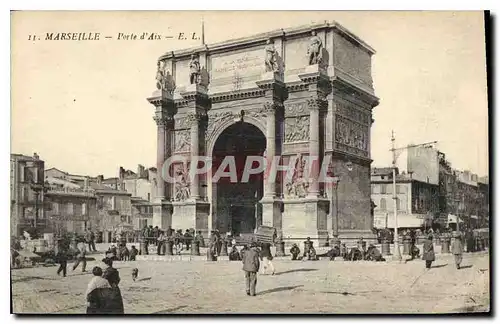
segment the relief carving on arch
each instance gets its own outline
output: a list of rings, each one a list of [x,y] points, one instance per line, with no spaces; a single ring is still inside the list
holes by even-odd
[[[176,130],[174,133],[175,142],[174,149],[175,152],[185,152],[190,150],[190,130],[188,129],[184,129],[180,130]]]
[[[343,151],[365,157],[369,157],[369,148],[368,137],[369,127],[352,121],[341,116],[337,116],[335,123],[335,139],[337,148]]]
[[[188,164],[181,163],[175,165],[174,168],[175,190],[174,201],[183,201],[189,199],[190,195],[190,187],[188,174],[189,166]]]
[[[287,181],[285,185],[285,196],[292,198],[303,198],[307,196],[309,184],[305,175],[307,174],[306,165],[306,160],[299,152],[296,157],[294,171],[293,175],[290,181]]]
[[[307,116],[303,116],[291,117],[285,118],[285,132],[284,141],[287,143],[306,141],[310,140],[309,139],[309,127],[310,125],[309,120],[309,116],[305,115]]]

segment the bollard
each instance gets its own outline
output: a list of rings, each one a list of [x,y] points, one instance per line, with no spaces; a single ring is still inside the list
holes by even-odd
[[[410,255],[410,245],[411,241],[409,237],[408,236],[404,236],[403,239],[403,255]]]
[[[442,253],[450,253],[450,245],[451,239],[448,237],[443,237],[442,241],[441,252]]]
[[[228,255],[227,250],[228,246],[228,242],[225,240],[223,240],[222,243],[222,247],[220,252],[220,256],[226,256]]]
[[[280,257],[285,256],[285,243],[284,241],[280,241],[276,243],[276,252],[275,256],[277,257]]]
[[[385,239],[383,239],[381,245],[381,253],[384,255],[390,255],[390,247],[389,240]]]
[[[200,242],[198,240],[194,240],[192,243],[191,250],[191,255],[198,256],[200,255]]]
[[[143,241],[140,241],[140,248],[139,248],[141,256],[142,255],[146,255],[150,254],[148,252],[148,244],[145,240],[141,240]]]

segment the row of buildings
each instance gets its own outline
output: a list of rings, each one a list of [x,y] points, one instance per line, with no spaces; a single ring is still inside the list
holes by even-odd
[[[153,207],[151,203],[154,199],[156,167],[147,169],[140,164],[136,172],[119,167],[119,177],[105,178],[101,175],[94,177],[72,174],[55,168],[45,169],[45,162],[36,154],[29,156],[18,154],[11,154],[11,235],[19,236],[26,230],[36,228],[39,233],[47,232],[56,233],[73,232],[82,233],[89,228],[103,237],[99,238],[106,242],[111,241],[115,232],[120,229],[139,229],[152,224]]]
[[[396,191],[394,195],[393,167],[371,168],[371,192],[373,211],[374,227],[378,229],[385,228],[393,229],[395,225],[394,214],[394,205],[395,203],[398,216],[398,228],[414,228],[429,227],[438,228],[455,227],[457,222],[468,228],[475,228],[488,227],[489,219],[489,177],[481,177],[468,171],[462,171],[452,168],[444,153],[429,146],[427,147],[410,147],[408,151],[406,172],[396,169]]]
[[[119,167],[118,177],[105,178],[101,175],[94,177],[72,174],[55,168],[45,169],[45,162],[36,154],[30,156],[11,154],[11,235],[20,236],[24,230],[34,227],[43,232],[84,232],[87,228],[101,234],[104,242],[111,241],[114,232],[121,228],[137,230],[152,224],[153,214],[153,203],[156,191],[156,168],[147,168],[139,164],[136,172]],[[455,226],[457,220],[470,228],[488,227],[489,218],[489,181],[487,177],[480,178],[468,171],[461,171],[453,169],[443,153],[431,147],[409,149],[407,160],[407,170],[401,172],[396,168],[396,195],[394,192],[392,167],[371,168],[371,195],[373,211],[373,228],[394,228],[393,210],[396,203],[399,228],[442,227]]]

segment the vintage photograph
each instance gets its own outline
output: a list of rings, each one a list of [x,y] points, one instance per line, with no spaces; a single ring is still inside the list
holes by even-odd
[[[477,11],[11,11],[10,265],[11,314],[342,314],[488,314],[491,310],[490,283],[490,251],[489,108],[487,68],[489,12]]]

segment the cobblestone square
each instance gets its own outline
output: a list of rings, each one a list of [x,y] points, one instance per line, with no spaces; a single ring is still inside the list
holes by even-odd
[[[426,271],[422,260],[409,261],[405,263],[385,262],[299,261],[275,260],[276,275],[258,275],[257,296],[252,297],[245,295],[244,278],[241,262],[220,261],[216,262],[195,261],[189,262],[156,262],[152,261],[118,262],[114,266],[120,271],[121,281],[120,286],[124,300],[125,314],[212,313],[222,314],[233,313],[309,313],[363,314],[370,313],[443,313],[489,311],[489,259],[486,253],[464,254],[463,269],[457,270],[454,266],[452,255],[438,255],[432,269]],[[67,278],[56,276],[56,267],[27,268],[12,271],[13,313],[57,313],[76,314],[85,312],[85,290],[92,275],[89,271],[83,275],[79,270],[72,272],[70,263]],[[132,282],[131,271],[136,266],[139,270],[139,281]],[[90,261],[86,269],[91,270],[98,262]]]

